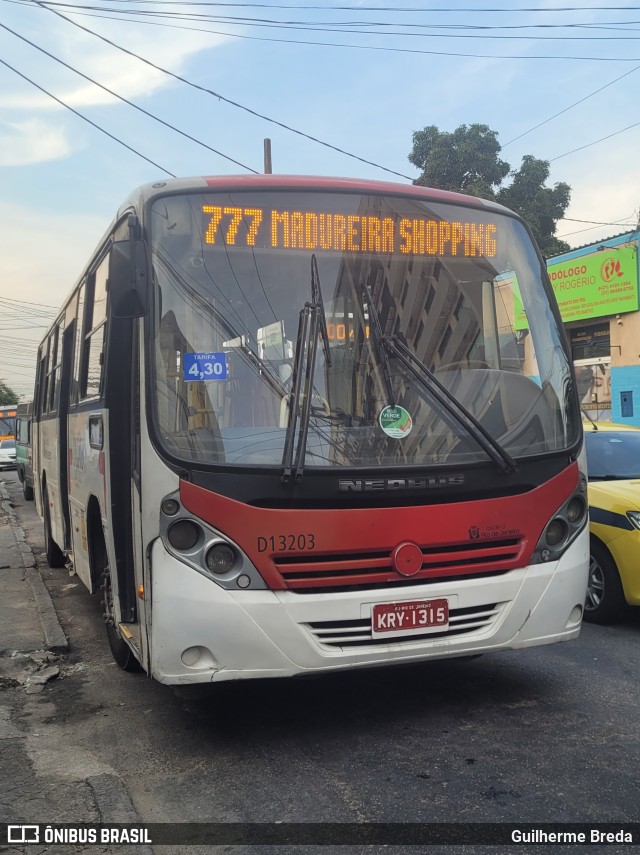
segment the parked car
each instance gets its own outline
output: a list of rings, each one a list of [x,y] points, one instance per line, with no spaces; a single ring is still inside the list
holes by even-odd
[[[640,428],[608,423],[585,423],[584,427],[589,481],[588,489],[591,543],[589,579],[585,610],[585,620],[596,623],[611,623],[621,618],[629,605],[640,606]]]
[[[0,469],[11,469],[16,468],[16,445],[14,439],[2,439],[0,442]]]
[[[18,404],[16,422],[16,465],[18,477],[22,484],[24,498],[29,501],[34,499],[33,487],[34,487],[32,464],[31,426],[33,406],[32,402]]]

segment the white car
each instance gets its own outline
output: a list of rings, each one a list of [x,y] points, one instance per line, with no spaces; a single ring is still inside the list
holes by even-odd
[[[16,468],[16,456],[15,439],[2,439],[0,442],[0,469]]]

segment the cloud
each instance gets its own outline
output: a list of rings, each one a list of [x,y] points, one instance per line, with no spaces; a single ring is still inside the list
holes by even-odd
[[[2,280],[7,290],[14,298],[49,306],[59,306],[72,288],[108,224],[108,217],[90,216],[84,215],[73,220],[73,240],[69,235],[69,217],[55,212],[54,206],[35,211],[27,207],[0,201],[0,220],[3,224],[2,239]],[[46,222],[46,229],[39,227]]]
[[[53,15],[47,15],[45,19],[38,19],[39,26],[29,28],[17,23],[12,28],[49,53],[125,98],[147,96],[175,82],[171,77],[123,51]],[[183,30],[128,21],[82,18],[82,25],[151,62],[176,73],[181,70],[192,56],[227,41],[226,37],[200,31]],[[25,71],[25,59],[28,55],[37,61],[32,63],[38,74],[27,74],[67,104],[77,109],[113,103],[119,100],[31,47],[15,41],[15,66],[20,71]],[[5,86],[0,97],[0,108],[24,112],[60,110],[60,105],[46,95],[21,83],[14,89]]]
[[[607,226],[569,221],[561,222],[558,227],[558,236],[564,239],[572,246],[579,246],[614,235],[634,230],[638,217],[638,196],[637,189],[640,182],[640,166],[636,164],[635,145],[632,140],[620,139],[614,143],[603,144],[603,152],[594,168],[594,153],[589,149],[579,153],[571,163],[567,162],[564,178],[572,187],[571,205],[566,213],[567,217],[602,223],[628,223],[632,225],[615,225]],[[586,181],[584,175],[593,177]]]
[[[22,121],[0,123],[0,166],[22,166],[56,159],[67,156],[71,151],[71,146],[67,139],[65,131],[62,127],[53,125],[51,122],[38,119],[30,119]]]
[[[87,116],[90,109],[120,104],[118,95],[135,103],[177,83],[172,77],[39,7],[29,15],[19,7],[8,23],[13,31],[68,64],[67,68],[14,36],[2,56],[16,69],[59,99],[60,103],[12,73],[10,69],[3,69],[0,102],[3,118],[0,124],[0,166],[23,166],[60,159],[81,148],[82,144],[76,134],[65,129],[69,114],[63,104]],[[181,72],[194,55],[226,41],[225,37],[208,33],[103,19],[80,18],[81,24],[140,56],[176,73]],[[76,74],[72,69],[77,69],[115,93],[115,96]],[[101,125],[109,122],[101,113],[91,117]]]
[[[108,224],[108,217],[82,215],[73,219],[73,235],[69,233],[70,219],[68,215],[56,211],[54,206],[31,209],[24,205],[0,201],[0,221],[2,225],[2,251],[0,257],[3,284],[7,297],[46,309],[52,306],[51,319],[69,294]],[[18,393],[30,398],[33,392],[37,347],[46,330],[48,320],[34,320],[27,313],[23,322],[5,312],[2,334],[6,346],[0,354],[0,376]],[[20,354],[13,360],[2,360],[3,355],[7,355],[12,340],[18,340],[21,345]]]

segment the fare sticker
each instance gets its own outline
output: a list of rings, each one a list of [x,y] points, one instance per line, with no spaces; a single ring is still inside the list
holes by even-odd
[[[379,416],[379,424],[384,433],[390,437],[400,439],[407,437],[411,431],[413,426],[412,418],[407,410],[400,406],[387,406],[381,412]]]

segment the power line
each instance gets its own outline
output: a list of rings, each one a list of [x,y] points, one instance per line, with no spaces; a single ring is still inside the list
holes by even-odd
[[[307,6],[283,6],[264,4],[227,4],[203,2],[177,2],[169,0],[139,0],[138,5],[152,4],[154,8],[151,12],[138,8],[109,10],[124,14],[158,16],[189,20],[200,19],[245,26],[249,25],[302,26],[306,28],[333,28],[340,26],[352,28],[358,26],[370,27],[399,26],[404,29],[473,31],[566,29],[609,30],[624,33],[631,24],[640,24],[640,21],[622,21],[506,24],[438,23],[371,21],[364,20],[346,21],[279,20],[232,15],[224,15],[204,13],[158,12],[157,7],[230,7],[235,9],[245,7],[276,9],[294,9],[298,11],[320,10],[324,12],[343,11],[367,11],[367,7]],[[108,11],[106,6],[72,4],[56,0],[47,5],[73,10]],[[387,11],[417,13],[435,11],[426,9],[402,9],[378,7],[369,7],[368,11],[382,12]],[[30,0],[4,0],[19,5],[29,5]],[[136,6],[135,0],[129,0],[128,6]],[[631,12],[635,7],[620,7]],[[450,9],[450,13],[462,10]],[[510,13],[517,10],[502,10]],[[559,11],[553,9],[537,11]],[[484,10],[472,10],[479,13]],[[590,7],[589,12],[596,8]]]
[[[560,239],[585,232],[594,230],[598,228],[602,225],[607,225],[618,226],[621,224],[613,223],[610,224],[604,223],[597,225],[591,226],[587,228],[577,230],[557,236]],[[635,227],[635,224],[630,224],[632,225]],[[624,224],[628,226],[629,224]]]
[[[21,329],[44,329],[48,328],[51,324],[43,324],[37,325],[33,325],[23,326],[0,326],[0,331],[4,331],[7,330],[11,331]]]
[[[548,118],[510,140],[500,148],[503,148],[518,140],[567,112],[576,106],[582,103],[627,76],[640,69],[639,65],[621,75],[603,86],[592,92]]]
[[[206,89],[149,61],[142,57],[120,46],[103,36],[75,22],[58,12],[49,5],[36,0],[37,4],[83,30],[103,40],[112,46],[129,54],[162,72],[168,74],[185,83],[256,116],[326,146],[346,155],[405,178],[412,180],[409,176],[392,170],[348,152],[258,113],[211,90]],[[5,26],[0,24],[7,30],[49,56],[82,76],[86,79],[164,125],[170,128],[214,152],[251,171],[255,171],[245,165],[241,164],[201,142],[134,104],[56,57],[52,54]],[[503,148],[572,109],[625,77],[638,70],[640,65],[632,69],[543,121],[504,144]],[[559,155],[557,159],[567,155]]]
[[[572,6],[549,8],[450,8],[398,7],[358,6],[356,10],[361,11],[409,13],[423,12],[436,13],[448,12],[455,13],[545,13],[576,11],[592,12],[597,11],[640,11],[640,6],[628,6],[622,7],[606,5],[601,7],[593,6]],[[279,4],[244,2],[187,2],[175,2],[163,0],[127,0],[131,3],[153,3],[153,5],[185,5],[242,8],[258,8],[307,10],[353,11],[354,6],[334,5],[311,5],[302,7],[298,4]]]
[[[61,99],[54,95],[5,61],[0,58],[0,63],[44,93],[83,120],[110,138],[163,172],[172,177],[177,177],[164,167],[162,167],[107,131],[103,128],[67,104]]]
[[[42,309],[51,309],[57,311],[59,307],[56,307],[39,303],[29,302],[31,301],[18,300],[14,298],[2,297],[0,299],[4,302],[15,303],[21,305],[25,305],[36,306]]]
[[[611,56],[605,57],[583,56],[568,56],[564,54],[560,56],[524,54],[520,55],[484,54],[466,52],[440,51],[377,45],[367,45],[266,37],[234,33],[201,27],[191,27],[166,24],[148,20],[138,20],[137,23],[183,30],[208,33],[232,38],[280,44],[293,44],[318,47],[327,47],[424,55],[472,58],[511,60],[555,60],[609,62],[638,62],[640,57],[627,57]],[[137,56],[91,30],[73,21],[40,0],[29,0],[59,16],[78,27],[132,55]],[[131,18],[118,17],[114,14],[97,14],[80,12],[75,14],[118,21],[131,21]],[[241,105],[233,104],[266,120],[307,137],[308,135],[260,114]],[[137,57],[143,61],[162,71],[193,86],[197,86],[141,57]],[[214,92],[200,87],[221,100],[234,103]],[[315,141],[332,148],[336,147],[313,138]],[[363,161],[378,168],[387,169],[367,161]],[[358,156],[336,149],[360,160]],[[122,15],[128,14],[123,10]],[[399,173],[393,173],[406,177]]]
[[[635,223],[617,222],[607,222],[578,219],[566,217],[561,217],[560,220],[563,221],[575,222],[584,223],[588,223],[596,225],[614,225],[618,226],[635,225]]]
[[[190,12],[131,9],[110,9],[104,6],[71,4],[63,2],[47,2],[48,7],[71,9],[76,13],[80,10],[95,12],[114,12],[120,15],[165,18],[172,20],[208,21],[235,26],[246,26],[326,32],[422,37],[427,38],[476,38],[567,41],[576,40],[636,40],[640,37],[624,35],[629,25],[640,23],[636,21],[604,22],[608,25],[574,23],[562,24],[528,24],[503,26],[462,24],[403,23],[398,24],[405,29],[418,30],[457,30],[453,33],[435,32],[424,33],[363,30],[353,29],[361,26],[372,28],[398,26],[397,22],[379,21],[320,21],[289,20],[281,21],[266,18],[244,17]],[[602,29],[623,35],[594,36],[570,35],[553,36],[525,35],[498,35],[470,32],[474,30],[492,31],[519,29],[585,29],[589,30]]]
[[[394,175],[413,181],[413,178],[352,153],[260,113],[226,97],[216,91],[206,88],[160,66],[134,52],[119,45],[106,37],[87,28],[48,6],[40,0],[31,0],[35,4],[61,18],[76,27],[96,37],[122,52],[191,87],[214,97],[261,119],[354,159]]]
[[[85,74],[56,56],[0,22],[0,27],[4,29],[57,62],[130,106],[161,124],[225,159],[255,174],[259,174],[258,171],[227,155],[192,136],[158,117]]]
[[[553,158],[551,158],[547,161],[550,163],[574,153],[591,147],[599,143],[639,126],[640,122],[635,123],[599,139],[571,150]]]

